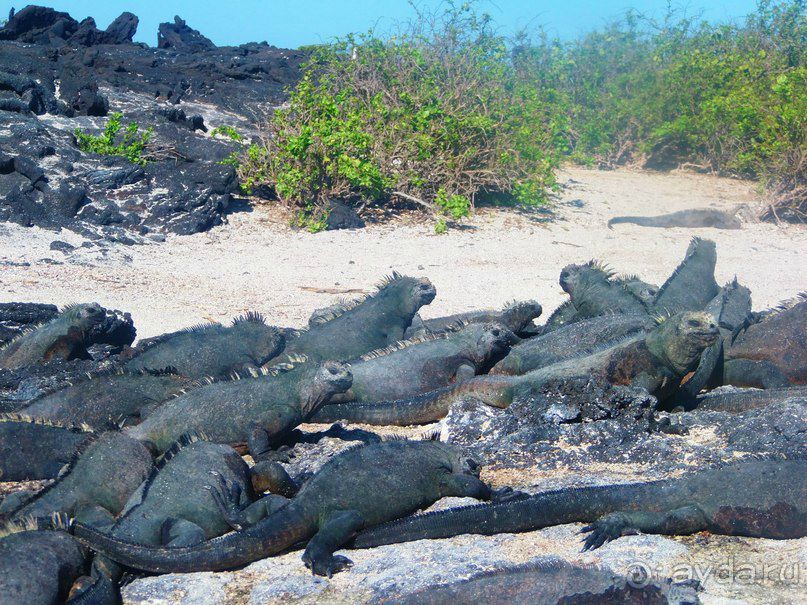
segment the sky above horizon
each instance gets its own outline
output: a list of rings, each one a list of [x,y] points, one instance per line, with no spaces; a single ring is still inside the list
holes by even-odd
[[[53,0],[49,2],[40,0],[40,4],[70,13],[78,21],[91,15],[102,30],[122,12],[129,11],[137,15],[140,21],[135,40],[156,46],[158,23],[169,21],[177,14],[219,46],[265,41],[276,46],[290,48],[327,41],[352,32],[364,32],[370,29],[383,32],[408,21],[416,14],[407,0],[233,0],[228,1],[186,0],[167,1],[163,0]],[[484,0],[476,3],[479,10],[491,15],[499,32],[508,36],[521,29],[536,29],[541,26],[551,35],[568,40],[599,27],[633,7],[651,17],[663,15],[669,0],[565,0],[561,2],[550,0]],[[754,10],[757,0],[672,0],[672,6],[712,22],[738,20]],[[0,17],[4,18],[12,6],[20,10],[26,3],[0,1]],[[419,0],[415,5],[429,9],[443,6],[442,0]]]

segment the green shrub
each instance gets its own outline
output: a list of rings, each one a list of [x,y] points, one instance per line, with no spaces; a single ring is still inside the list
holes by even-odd
[[[410,31],[384,39],[368,34],[316,47],[300,82],[291,92],[289,105],[274,114],[263,145],[243,152],[239,174],[246,187],[265,185],[272,187],[280,201],[303,209],[303,215],[316,218],[330,197],[376,204],[405,199],[427,208],[434,216],[445,215],[456,220],[470,213],[479,197],[504,194],[521,203],[538,204],[545,202],[547,188],[554,184],[553,170],[559,159],[554,147],[550,112],[542,91],[521,82],[505,40],[493,33],[488,16],[477,16],[467,5],[452,5],[434,21],[423,17]]]
[[[135,122],[130,123],[124,128],[122,124],[123,113],[112,113],[101,135],[94,135],[88,134],[77,128],[74,132],[78,146],[82,151],[104,155],[121,156],[136,164],[145,165],[148,161],[144,154],[151,137],[152,129],[148,128],[145,132],[139,133],[139,125]],[[122,130],[122,136],[118,136]]]

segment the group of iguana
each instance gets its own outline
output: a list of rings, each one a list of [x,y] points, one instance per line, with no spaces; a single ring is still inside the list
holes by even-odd
[[[719,405],[740,413],[781,397],[803,394],[807,377],[807,297],[766,312],[752,313],[750,291],[735,280],[721,288],[714,280],[715,243],[695,238],[680,265],[660,288],[632,276],[616,276],[598,261],[564,267],[559,285],[570,297],[539,327],[540,303],[513,302],[500,311],[486,310],[423,320],[418,312],[437,296],[430,280],[392,274],[371,295],[314,312],[306,329],[272,327],[257,313],[244,314],[228,325],[203,325],[145,340],[105,360],[104,367],[40,391],[34,398],[4,398],[9,413],[0,416],[0,481],[56,479],[39,492],[15,492],[0,502],[0,603],[117,603],[117,584],[125,572],[167,573],[233,569],[305,543],[303,562],[316,574],[330,576],[351,564],[335,550],[459,534],[525,531],[568,522],[586,522],[585,549],[634,532],[685,534],[705,530],[733,535],[789,538],[807,535],[805,460],[750,459],[661,482],[568,489],[528,495],[505,488],[496,492],[479,479],[480,466],[455,445],[434,441],[392,440],[351,448],[333,457],[302,486],[285,471],[287,443],[301,423],[349,422],[376,425],[425,424],[441,420],[457,402],[469,397],[501,409],[529,398],[550,383],[567,385],[563,396],[584,398],[588,392],[574,390],[581,379],[644,389],[669,411]],[[104,313],[97,304],[75,305],[44,324],[31,328],[0,349],[0,369],[12,370],[84,357],[86,334]],[[472,497],[492,503],[408,517],[446,496]],[[744,392],[727,402],[700,393],[723,384],[771,390]],[[456,590],[484,591],[497,583],[486,577]],[[501,585],[521,592],[522,570]],[[569,576],[570,570],[553,568],[552,573]]]

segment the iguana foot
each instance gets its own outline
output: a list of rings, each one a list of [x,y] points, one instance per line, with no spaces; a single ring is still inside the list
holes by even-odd
[[[626,535],[631,535],[639,533],[638,529],[632,527],[628,518],[622,513],[617,512],[603,516],[598,520],[582,528],[579,533],[590,532],[584,541],[584,545],[582,551],[594,550],[600,547],[607,542]]]
[[[303,561],[306,567],[310,569],[313,575],[326,576],[330,579],[334,574],[349,568],[353,565],[352,561],[346,557],[339,555],[332,555],[328,553],[324,553],[318,556],[307,551],[303,556]]]
[[[230,527],[236,531],[240,531],[243,529],[242,518],[242,508],[240,503],[241,491],[241,487],[236,483],[229,485],[227,481],[220,473],[213,471],[211,474],[217,477],[219,484],[217,487],[211,486],[205,486],[211,493],[211,495],[223,518]]]
[[[504,487],[497,490],[493,490],[490,499],[492,503],[500,503],[521,500],[530,497],[530,494],[517,490],[515,490],[510,487]]]

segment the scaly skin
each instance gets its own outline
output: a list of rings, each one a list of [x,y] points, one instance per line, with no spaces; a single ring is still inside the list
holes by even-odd
[[[576,566],[559,559],[546,559],[480,573],[464,580],[438,586],[430,586],[395,600],[396,605],[471,605],[482,603],[489,605],[509,605],[513,603],[522,603],[530,605],[556,605],[560,603],[596,605],[671,605],[667,596],[670,590],[667,584],[660,584],[650,579],[640,585],[632,585],[627,578],[596,567]],[[696,597],[685,602],[695,605],[699,602]],[[695,589],[691,588],[691,596],[695,596]]]
[[[559,282],[563,290],[568,293],[576,312],[572,319],[578,321],[584,319],[605,315],[624,314],[646,315],[647,309],[642,301],[620,282],[611,280],[612,274],[595,260],[582,265],[567,265],[561,272]]]
[[[478,310],[425,320],[416,315],[413,319],[412,325],[407,330],[405,335],[407,339],[423,334],[444,332],[459,322],[476,323],[498,323],[503,325],[518,336],[532,334],[536,327],[532,321],[542,314],[542,306],[537,301],[532,300],[528,301],[515,301],[505,306],[501,311],[489,310]]]
[[[93,374],[64,388],[43,395],[31,401],[20,413],[37,418],[46,418],[57,422],[74,424],[84,423],[95,428],[105,427],[111,422],[128,424],[139,422],[145,415],[159,404],[180,394],[192,384],[191,380],[170,372],[131,372],[116,371]]]
[[[424,342],[419,342],[387,352],[371,353],[350,365],[354,383],[347,392],[333,397],[330,404],[322,407],[308,419],[312,422],[332,422],[341,418],[342,409],[357,403],[396,400],[414,396],[468,379],[481,372],[505,353],[516,338],[508,329],[499,324],[470,324],[459,331],[436,337],[430,337]]]
[[[17,522],[30,517],[46,517],[55,512],[61,512],[94,523],[103,523],[121,511],[130,496],[144,480],[152,468],[153,461],[150,453],[143,444],[117,432],[109,432],[101,435],[81,452],[66,474],[15,509],[7,512],[3,521]]]
[[[0,603],[11,605],[61,605],[67,599],[70,585],[81,574],[86,563],[86,551],[69,535],[60,531],[31,530],[18,532],[0,538]]]
[[[276,328],[266,325],[261,316],[251,313],[234,320],[230,327],[214,324],[193,328],[153,339],[142,351],[134,350],[135,357],[125,365],[130,370],[156,370],[172,367],[181,375],[193,378],[212,377],[227,377],[231,372],[259,368],[281,353],[285,345],[285,338]]]
[[[350,360],[403,339],[405,331],[410,325],[415,314],[422,306],[430,303],[436,295],[436,290],[428,279],[407,277],[395,273],[381,284],[377,292],[358,303],[346,305],[331,319],[322,318],[309,329],[298,333],[295,337],[287,336],[286,354],[302,354],[313,360]]]
[[[682,377],[695,367],[702,351],[715,342],[719,333],[711,318],[701,313],[684,313],[667,320],[645,335],[635,336],[588,356],[570,359],[517,376],[491,375],[478,376],[453,387],[447,387],[411,399],[343,407],[342,419],[350,422],[383,425],[407,425],[434,422],[444,417],[455,402],[467,397],[471,397],[493,407],[506,408],[517,398],[526,398],[550,382],[592,378],[615,385],[642,387],[662,401],[675,391]]]
[[[807,384],[807,296],[801,295],[797,302],[783,305],[781,309],[763,314],[760,321],[752,324],[740,332],[724,349],[724,368],[723,383],[741,387],[753,387],[768,388]]]
[[[87,334],[91,327],[104,320],[106,313],[104,309],[95,303],[77,305],[67,308],[59,315],[50,321],[35,328],[10,341],[0,349],[0,369],[16,369],[31,365],[40,364],[55,359],[70,360],[80,358],[89,358],[85,347]]]
[[[751,460],[738,462],[721,468],[702,470],[684,477],[646,483],[561,489],[508,502],[451,509],[412,517],[360,533],[353,542],[356,549],[422,539],[444,538],[466,533],[487,535],[531,531],[550,526],[576,522],[590,523],[583,530],[591,532],[585,540],[585,548],[597,548],[607,541],[637,532],[672,535],[686,535],[705,530],[718,534],[779,539],[801,538],[807,534],[807,464],[804,460]]]
[[[623,216],[610,219],[607,224],[610,229],[615,224],[631,223],[642,226],[665,228],[681,227],[692,228],[741,229],[741,222],[733,215],[724,211],[708,209],[689,209],[658,216],[649,217],[631,216]]]
[[[558,328],[545,334],[524,340],[513,347],[508,354],[491,369],[491,374],[499,374],[514,375],[521,374],[568,359],[589,354],[592,350],[637,334],[652,326],[652,322],[649,318],[638,315],[618,315],[587,319]]]
[[[694,237],[691,242],[686,252],[684,259],[660,289],[653,306],[655,312],[661,314],[673,314],[685,311],[695,311],[702,310],[718,293],[720,289],[715,280],[714,273],[716,262],[716,247],[713,241]]]
[[[194,389],[179,397],[165,402],[139,425],[125,429],[126,434],[136,439],[152,443],[158,451],[165,451],[186,432],[197,432],[205,434],[209,440],[217,443],[238,444],[249,442],[252,455],[260,455],[266,451],[269,442],[296,427],[320,406],[326,403],[333,394],[346,391],[351,385],[352,379],[348,366],[335,362],[326,362],[322,364],[303,363],[284,373],[210,384]],[[259,451],[255,451],[252,440],[256,431],[261,434]]]
[[[643,281],[637,276],[620,276],[611,280],[619,284],[640,300],[649,309],[654,302],[659,290],[659,286]]]
[[[308,542],[302,559],[315,574],[329,576],[349,565],[349,560],[332,555],[359,530],[410,514],[446,496],[490,497],[492,491],[478,479],[479,467],[454,446],[433,442],[387,442],[348,450],[334,457],[312,478],[286,506],[250,528],[190,547],[158,548],[122,541],[79,523],[73,529],[75,536],[83,543],[128,567],[160,573],[231,569],[280,552],[301,541]]]
[[[18,481],[48,479],[55,478],[63,467],[71,461],[80,447],[95,435],[89,427],[73,426],[12,414],[0,416],[0,481]]]
[[[807,402],[807,387],[803,386],[766,389],[731,390],[727,391],[717,390],[698,396],[695,409],[701,410],[734,413],[742,413],[747,411],[764,407],[791,399],[799,399]]]
[[[671,401],[670,407],[680,406],[686,409],[692,409],[696,404],[697,395],[705,388],[719,381],[724,362],[723,357],[724,347],[738,327],[746,321],[751,313],[751,293],[749,289],[739,284],[736,280],[724,286],[715,298],[703,309],[714,321],[720,330],[720,337],[715,344],[705,350],[694,373],[688,377]]]

